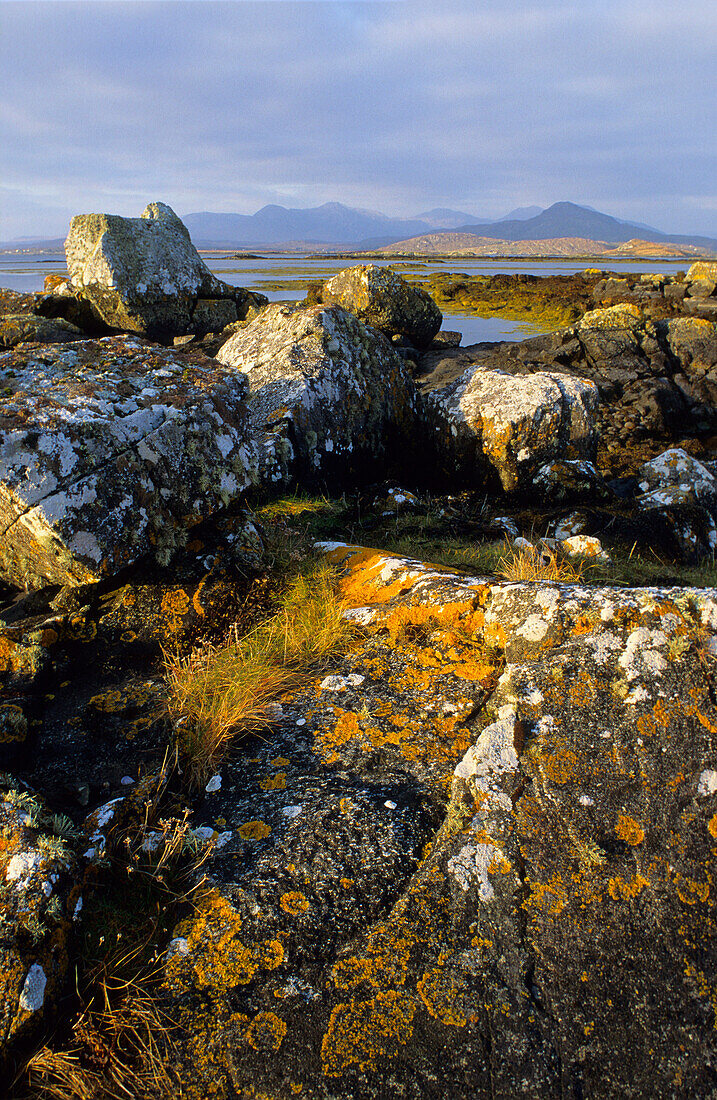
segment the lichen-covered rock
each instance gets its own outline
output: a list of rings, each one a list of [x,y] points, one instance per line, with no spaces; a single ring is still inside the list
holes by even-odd
[[[717,262],[696,262],[690,266],[685,277],[685,282],[688,288],[688,292],[692,297],[705,298],[714,295],[717,288]]]
[[[602,546],[598,537],[581,534],[577,534],[562,539],[559,543],[560,550],[569,557],[597,558],[609,562],[609,556]]]
[[[84,334],[80,328],[63,319],[54,319],[26,313],[0,315],[0,347],[9,348],[21,343],[33,342],[42,343],[60,343],[81,339]]]
[[[399,335],[406,337],[417,347],[428,347],[440,329],[443,315],[427,291],[411,286],[406,280],[389,269],[368,264],[345,270],[325,282],[321,290],[321,300],[326,304],[337,304],[357,315],[365,323],[379,329],[388,336]]]
[[[327,553],[345,572],[344,589],[362,633],[348,653],[282,702],[271,737],[228,762],[207,789],[200,827],[216,844],[204,866],[211,888],[177,926],[165,960],[166,1010],[178,1021],[179,1066],[187,1097],[308,1095],[322,1100],[441,1095],[463,1100],[478,1098],[709,1096],[717,1044],[714,1029],[717,924],[712,870],[717,852],[717,763],[711,663],[717,625],[717,591],[592,589],[552,584],[498,584],[359,548],[334,545]]]
[[[592,462],[574,459],[551,462],[541,466],[533,479],[533,486],[541,499],[551,503],[560,503],[570,499],[596,495],[602,486],[602,477]]]
[[[190,327],[197,299],[227,299],[236,304],[237,314],[243,317],[250,306],[267,303],[264,297],[226,284],[214,277],[199,256],[184,225],[171,208],[161,203],[151,203],[139,218],[130,219],[108,214],[79,215],[73,218],[65,246],[71,285],[92,303],[106,323],[113,328],[158,338],[182,334]]]
[[[593,459],[596,442],[595,420],[598,404],[598,392],[594,383],[556,373],[541,372],[518,377],[478,367],[469,369],[450,385],[430,390],[425,396],[430,415],[437,427],[437,444],[445,469],[465,480],[474,481],[484,478],[490,468],[497,475],[504,490],[511,491],[527,488],[538,469],[554,459]]]
[[[128,337],[109,337],[98,340],[18,349],[0,355],[0,380],[6,389],[0,425],[0,573],[20,588],[40,587],[47,583],[76,584],[99,579],[151,551],[161,560],[186,539],[186,531],[242,493],[257,475],[257,453],[244,421],[245,377],[196,352],[177,353]]]
[[[247,417],[253,433],[263,444],[266,466],[265,481],[289,479],[295,462],[295,472],[305,483],[372,474],[392,466],[406,465],[416,444],[417,395],[410,374],[385,337],[339,306],[292,306],[277,304],[270,306],[219,349],[217,361],[235,369],[248,382]]]
[[[8,1071],[8,1062],[16,1046],[27,1041],[41,1030],[64,985],[68,966],[67,939],[78,898],[76,861],[62,840],[47,830],[53,819],[42,816],[40,805],[26,793],[6,790],[0,791],[0,1003],[0,1067]]]
[[[579,331],[590,329],[633,329],[644,320],[642,312],[636,305],[629,303],[621,303],[612,306],[586,312],[576,326]]]
[[[717,479],[706,466],[680,448],[670,448],[640,468],[638,475],[640,490],[644,493],[652,493],[670,488],[676,488],[688,494],[692,503],[699,502],[713,509],[717,504]]]

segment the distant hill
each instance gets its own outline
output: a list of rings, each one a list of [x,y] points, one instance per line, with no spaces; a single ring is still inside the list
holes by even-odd
[[[526,220],[515,218],[498,222],[478,224],[468,224],[458,227],[459,231],[485,237],[498,237],[505,240],[544,240],[556,238],[575,237],[617,244],[629,238],[638,238],[669,243],[692,245],[717,251],[717,240],[706,237],[675,235],[616,219],[610,216],[570,202],[557,202],[536,216]]]
[[[526,240],[510,241],[458,232],[437,232],[412,238],[386,246],[377,250],[386,255],[417,254],[428,256],[433,255],[501,257],[519,256],[550,257],[555,256],[597,258],[653,257],[657,258],[672,257],[693,260],[710,253],[705,249],[695,246],[653,242],[634,239],[614,247],[608,242],[576,237],[551,238],[543,240]]]
[[[512,220],[526,220],[534,217],[543,212],[543,208],[539,206],[527,206],[516,208],[497,220],[501,222]]]
[[[464,224],[468,221],[477,221],[482,220],[477,217],[447,208],[437,208],[416,215],[415,219],[424,223],[433,228],[441,228],[450,229]],[[541,208],[535,208],[536,211]]]
[[[212,247],[220,243],[258,247],[301,241],[309,245],[350,243],[376,237],[398,239],[432,230],[433,226],[423,220],[391,218],[383,214],[347,207],[339,203],[327,203],[318,207],[306,209],[289,209],[276,205],[267,205],[253,215],[221,214],[205,212],[188,214],[182,218],[196,246]]]
[[[262,249],[327,252],[376,250],[393,245],[402,247],[413,238],[443,234],[446,240],[432,251],[451,251],[459,247],[448,243],[447,235],[462,233],[471,237],[508,242],[579,240],[616,245],[631,239],[680,246],[693,246],[717,252],[717,240],[708,237],[676,235],[618,219],[590,208],[570,202],[558,202],[545,209],[533,206],[517,208],[498,220],[479,222],[470,214],[448,208],[434,208],[412,218],[394,218],[378,212],[346,206],[337,202],[331,202],[308,209],[287,208],[274,204],[264,206],[253,215],[204,212],[187,214],[182,218],[196,247],[207,249]],[[13,251],[55,250],[64,244],[62,238],[49,239],[21,238],[0,243],[0,248]]]

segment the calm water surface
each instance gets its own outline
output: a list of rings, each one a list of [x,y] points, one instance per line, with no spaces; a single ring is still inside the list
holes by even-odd
[[[247,259],[212,253],[203,253],[202,257],[214,274],[231,284],[262,292],[272,301],[303,299],[307,280],[329,277],[336,272],[352,265],[357,261],[326,258],[311,258],[289,254]],[[584,270],[588,266],[600,266],[599,259],[593,262],[490,261],[455,258],[448,261],[372,261],[383,267],[391,264],[399,272],[459,272],[469,274],[528,273],[540,275],[570,274]],[[42,290],[46,274],[66,274],[64,252],[25,255],[0,254],[0,287],[26,292]],[[464,345],[480,341],[519,340],[544,331],[540,328],[494,317],[483,318],[459,313],[444,313],[443,328],[462,332]],[[689,265],[687,259],[631,261],[621,263],[609,260],[611,270],[672,273]],[[281,289],[274,288],[281,281]]]

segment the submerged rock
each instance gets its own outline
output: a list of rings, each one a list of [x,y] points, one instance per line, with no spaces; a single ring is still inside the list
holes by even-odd
[[[184,225],[171,208],[161,203],[151,203],[139,218],[130,219],[108,214],[79,215],[73,218],[65,245],[71,287],[82,292],[110,328],[158,338],[184,334],[188,329],[208,331],[246,316],[249,310],[267,303],[265,297],[225,283],[215,278],[200,258]],[[220,311],[215,304],[207,321],[207,299],[224,301]]]
[[[91,582],[114,572],[151,551],[160,561],[185,540],[187,530],[240,495],[257,475],[257,454],[244,420],[245,377],[196,352],[177,353],[130,337],[108,337],[98,340],[20,349],[0,355],[0,377],[6,389],[0,424],[0,573],[20,588]]]
[[[273,305],[228,340],[217,353],[217,361],[235,369],[248,384],[247,415],[252,432],[261,443],[266,467],[264,475],[266,482],[288,480],[294,473],[304,484],[340,478],[374,476],[388,467],[406,465],[413,450],[421,446],[415,438],[418,398],[410,374],[387,340],[341,307]]]
[[[326,304],[337,304],[357,315],[364,323],[380,330],[389,336],[399,335],[407,338],[417,347],[428,347],[439,331],[442,321],[442,315],[438,307],[426,291],[412,286],[403,278],[389,269],[370,264],[355,267],[341,272],[324,283],[321,290],[321,300]]]

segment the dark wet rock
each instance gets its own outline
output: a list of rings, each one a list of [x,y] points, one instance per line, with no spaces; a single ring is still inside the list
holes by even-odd
[[[161,203],[151,203],[139,218],[130,219],[104,214],[79,215],[73,218],[65,247],[71,286],[92,304],[107,325],[114,329],[161,339],[183,334],[191,327],[214,326],[217,307],[198,306],[197,320],[192,322],[198,301],[223,299],[235,305],[236,316],[232,318],[229,306],[223,307],[222,314],[232,321],[267,303],[265,297],[225,283],[215,278],[198,255],[182,222],[169,207]]]
[[[370,264],[345,270],[325,282],[320,291],[322,303],[339,305],[355,314],[366,324],[379,329],[389,336],[399,335],[407,338],[417,347],[428,347],[439,331],[442,320],[442,314],[428,292],[412,286],[404,279],[389,269]]]
[[[533,487],[541,501],[560,503],[567,500],[595,497],[605,492],[602,476],[591,461],[575,459],[571,460],[558,460],[541,466],[533,478]]]
[[[188,530],[241,494],[257,475],[258,456],[243,419],[246,378],[195,352],[176,353],[129,337],[109,337],[75,344],[36,346],[24,353],[17,349],[0,356],[0,376],[10,393],[3,402],[0,447],[2,545],[0,559],[3,576],[21,588],[92,581],[112,573],[149,552],[161,560],[186,541]]]
[[[392,466],[409,463],[411,453],[422,445],[416,438],[418,397],[410,374],[385,337],[339,306],[291,306],[275,303],[239,331],[217,352],[216,360],[234,369],[248,384],[247,415],[251,431],[263,449],[266,462],[265,482],[286,480],[293,472],[305,484],[359,477],[370,478]]]
[[[179,1067],[188,1098],[205,1096],[209,1085],[232,1097],[299,1094],[320,1098],[450,1097],[687,1096],[711,1094],[714,1058],[715,903],[711,881],[717,823],[717,762],[710,732],[717,726],[707,654],[715,646],[716,591],[590,589],[552,584],[498,585],[370,551],[335,548],[363,636],[343,659],[283,702],[270,743],[253,744],[208,785],[199,819],[215,846],[205,866],[210,887],[175,929],[165,961],[166,1009],[181,1022]]]

